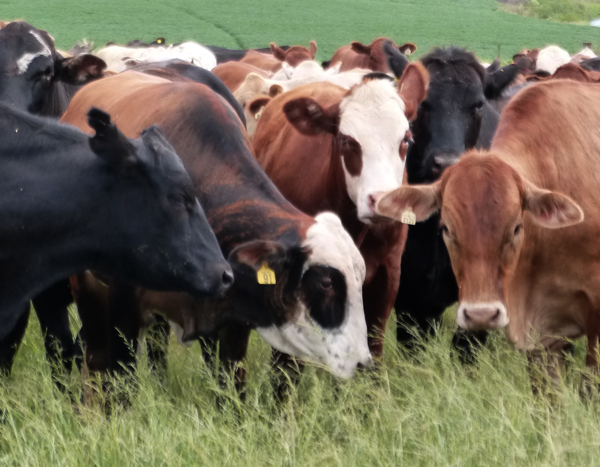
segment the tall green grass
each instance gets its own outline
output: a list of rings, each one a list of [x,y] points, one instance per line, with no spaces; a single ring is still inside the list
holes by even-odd
[[[252,339],[249,357],[249,387],[246,403],[240,403],[232,387],[222,392],[201,359],[198,345],[190,350],[171,344],[168,377],[163,385],[141,364],[139,372],[139,392],[131,394],[133,407],[106,417],[98,406],[73,405],[68,397],[54,391],[43,353],[39,328],[34,318],[16,363],[14,374],[0,393],[0,406],[7,407],[6,422],[0,426],[0,465],[9,466],[240,466],[590,466],[600,464],[600,404],[581,402],[576,388],[582,369],[581,348],[573,369],[557,389],[556,404],[532,396],[524,356],[508,347],[501,333],[493,336],[476,369],[465,369],[448,352],[453,326],[449,323],[417,359],[407,357],[396,351],[393,330],[389,329],[383,366],[378,372],[362,375],[352,381],[337,381],[324,371],[309,367],[289,402],[279,409],[271,396],[268,365],[269,349],[257,336]],[[72,390],[78,389],[79,379],[77,371],[70,382]],[[217,408],[216,397],[225,398],[224,408]]]
[[[310,39],[317,40],[319,47],[318,59],[329,59],[335,49],[354,40],[368,42],[381,35],[389,36],[399,42],[414,41],[422,54],[436,45],[460,45],[473,49],[483,60],[497,57],[499,45],[503,59],[507,59],[523,48],[533,48],[556,43],[574,53],[580,49],[583,42],[600,43],[600,29],[596,28],[555,23],[510,14],[500,9],[500,4],[494,0],[325,0],[221,0],[217,1],[177,0],[108,0],[92,2],[76,0],[28,0],[24,1],[0,0],[0,18],[22,18],[52,33],[60,47],[68,49],[77,41],[86,38],[101,46],[108,41],[124,42],[134,39],[152,40],[162,35],[170,42],[193,39],[205,44],[239,48],[266,46],[272,41],[282,44],[307,44]]]

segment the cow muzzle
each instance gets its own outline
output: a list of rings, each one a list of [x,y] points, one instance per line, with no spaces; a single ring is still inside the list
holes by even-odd
[[[458,311],[457,322],[460,327],[466,330],[472,331],[491,330],[499,329],[507,326],[509,321],[506,308],[503,303],[499,301],[491,302],[469,303],[463,302],[459,304]]]
[[[439,178],[444,171],[449,167],[455,164],[459,161],[460,155],[456,153],[445,153],[437,154],[433,156],[432,173],[435,178]]]

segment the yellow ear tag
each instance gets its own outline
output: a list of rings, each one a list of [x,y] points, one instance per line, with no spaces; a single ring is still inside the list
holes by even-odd
[[[263,262],[261,268],[257,272],[257,282],[261,285],[276,285],[276,279],[275,272],[269,268],[266,262]]]
[[[402,213],[401,218],[401,222],[405,224],[411,225],[415,225],[416,223],[416,216],[413,211],[411,207],[407,207]]]

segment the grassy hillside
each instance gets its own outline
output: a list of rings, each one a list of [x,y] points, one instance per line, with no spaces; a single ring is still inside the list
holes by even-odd
[[[277,0],[227,0],[215,1],[175,0],[170,2],[154,0],[107,0],[99,2],[84,2],[77,0],[29,0],[20,2],[0,0],[0,15],[3,19],[22,18],[52,33],[60,47],[67,48],[84,37],[100,45],[109,41],[124,42],[135,38],[150,40],[163,35],[171,42],[193,39],[202,43],[232,47],[247,47],[266,46],[271,40],[283,44],[308,44],[309,39],[317,39],[320,48],[319,58],[328,59],[336,48],[353,40],[369,41],[383,34],[399,41],[411,41],[417,44],[421,53],[436,45],[462,45],[476,51],[482,59],[496,58],[499,44],[503,58],[507,59],[523,47],[533,48],[556,42],[572,52],[578,51],[585,40],[600,44],[600,28],[561,24],[513,15],[500,10],[500,4],[493,0],[306,0],[301,1]]]

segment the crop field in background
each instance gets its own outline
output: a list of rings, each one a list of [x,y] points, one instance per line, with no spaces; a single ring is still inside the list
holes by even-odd
[[[209,45],[217,45],[234,48],[265,47],[273,40],[279,44],[307,44],[310,39],[317,40],[319,47],[318,59],[329,59],[337,47],[355,40],[367,42],[378,36],[388,36],[398,42],[415,42],[422,54],[435,45],[461,45],[475,51],[481,59],[489,60],[497,57],[499,44],[502,58],[508,60],[523,47],[530,48],[556,43],[573,53],[579,50],[584,41],[600,44],[600,28],[555,23],[509,14],[494,0],[223,0],[215,1],[181,0],[114,0],[92,1],[70,0],[0,0],[0,19],[23,18],[39,28],[48,30],[55,38],[58,46],[67,50],[80,39],[87,38],[99,46],[111,41],[123,43],[133,39],[153,40],[162,35],[170,43],[191,39]]]
[[[246,403],[240,403],[232,387],[222,392],[203,362],[198,344],[187,350],[171,342],[168,374],[163,384],[149,372],[143,360],[138,368],[139,391],[131,394],[132,407],[106,418],[99,407],[73,404],[70,398],[54,390],[44,352],[39,326],[33,316],[11,376],[0,389],[0,408],[5,408],[4,423],[0,423],[0,466],[118,466],[319,466],[581,466],[600,465],[600,401],[582,402],[577,391],[583,367],[583,343],[579,343],[572,368],[556,392],[555,403],[532,396],[524,355],[509,348],[502,333],[494,334],[475,368],[463,368],[449,352],[455,317],[450,309],[441,334],[426,345],[426,350],[413,359],[396,351],[394,317],[388,327],[384,361],[379,371],[362,375],[351,381],[337,381],[324,371],[313,367],[307,369],[295,394],[282,408],[274,403],[270,384],[269,347],[254,334],[248,357],[249,384]],[[293,2],[278,0],[194,1],[118,0],[97,1],[0,0],[0,19],[23,18],[39,28],[48,30],[65,50],[84,37],[100,46],[108,41],[151,40],[162,35],[170,42],[192,39],[202,43],[235,48],[265,46],[272,40],[280,44],[307,44],[310,39],[318,40],[320,60],[328,59],[337,47],[353,40],[368,42],[381,35],[418,44],[420,55],[436,45],[463,45],[487,60],[496,57],[500,45],[503,59],[508,60],[517,50],[556,43],[575,53],[586,40],[600,46],[600,29],[555,23],[508,14],[493,0],[306,0]],[[77,394],[81,376],[75,370],[67,384]],[[217,408],[217,396],[227,401],[222,409]]]

